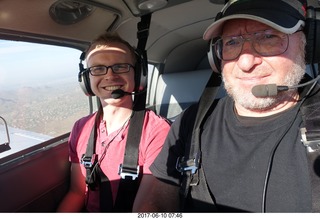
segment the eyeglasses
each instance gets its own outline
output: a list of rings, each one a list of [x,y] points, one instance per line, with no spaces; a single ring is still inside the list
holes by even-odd
[[[240,55],[243,49],[243,45],[246,41],[250,41],[252,49],[258,54],[265,57],[279,55],[284,53],[288,48],[289,42],[289,38],[288,34],[285,34],[275,30],[266,30],[264,31],[256,32],[254,33],[236,36],[230,36],[222,37],[213,44],[214,48],[213,48],[215,53],[220,60],[229,61],[237,59]]]
[[[109,68],[111,68],[114,74],[120,74],[129,72],[131,67],[135,67],[133,65],[126,63],[122,63],[120,64],[115,64],[111,66],[100,65],[94,66],[88,68],[89,73],[93,76],[99,76],[107,74]]]

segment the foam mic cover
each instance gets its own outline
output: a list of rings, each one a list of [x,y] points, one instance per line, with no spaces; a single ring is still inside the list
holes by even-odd
[[[278,92],[278,89],[276,84],[268,84],[264,85],[257,85],[252,88],[252,94],[257,97],[261,97],[276,96]]]
[[[112,98],[117,99],[118,99],[126,95],[131,95],[131,93],[123,91],[122,89],[116,89],[118,90],[114,90],[111,94]]]

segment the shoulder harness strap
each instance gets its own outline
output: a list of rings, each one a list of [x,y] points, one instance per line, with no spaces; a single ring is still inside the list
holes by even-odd
[[[86,169],[86,183],[89,190],[93,191],[99,189],[100,197],[105,197],[102,199],[100,199],[100,212],[112,212],[113,201],[111,189],[110,182],[108,178],[102,171],[99,165],[98,157],[95,153],[96,140],[97,134],[97,126],[98,122],[101,118],[102,110],[101,106],[100,106],[96,115],[94,124],[91,131],[89,139],[87,144],[86,153],[82,155],[81,164],[83,164]]]
[[[115,205],[114,210],[118,212],[131,212],[134,201],[139,185],[139,174],[140,172],[138,162],[139,151],[139,147],[143,126],[145,114],[146,102],[146,92],[142,92],[141,94],[135,96],[134,100],[133,111],[133,116],[130,121],[123,164],[120,165],[119,170],[119,174],[121,177],[117,196]],[[137,35],[138,40],[138,44],[137,48],[142,52],[143,59],[147,60],[147,56],[145,48],[149,34],[149,30],[151,18],[151,13],[142,16],[140,21],[137,26],[138,30]],[[147,66],[146,69],[147,72]]]
[[[120,177],[121,177],[114,209],[115,212],[131,212],[133,204],[139,185],[139,177],[140,171],[138,163],[139,147],[145,114],[145,110],[138,111],[134,111],[133,117],[131,118],[130,123],[126,145],[123,163],[119,167],[119,173]]]
[[[113,199],[109,178],[104,174],[100,168],[97,155],[95,153],[97,123],[100,113],[97,113],[95,122],[90,135],[87,147],[86,152],[82,157],[81,162],[86,168],[86,182],[88,186],[88,189],[93,190],[99,189],[100,193],[100,212],[130,212],[132,207],[133,203],[138,187],[138,183],[139,169],[138,162],[139,146],[143,125],[145,110],[134,111],[132,118],[131,118],[128,132],[132,134],[128,134],[123,164],[120,164],[119,170],[119,174],[121,177],[115,205],[113,207]]]
[[[198,108],[192,133],[192,137],[190,146],[185,148],[185,156],[181,158],[178,158],[176,167],[178,171],[185,175],[181,187],[182,191],[183,201],[188,196],[190,188],[192,185],[191,193],[192,197],[196,199],[205,201],[207,203],[214,204],[206,183],[203,169],[200,164],[201,160],[201,156],[200,137],[202,129],[203,122],[209,111],[215,107],[218,101],[216,97],[222,81],[220,74],[213,72],[204,90],[198,103]],[[183,208],[185,203],[182,203],[182,208]]]

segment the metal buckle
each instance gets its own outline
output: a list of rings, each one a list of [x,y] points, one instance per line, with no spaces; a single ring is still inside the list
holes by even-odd
[[[91,168],[94,164],[96,156],[96,154],[93,154],[92,157],[86,157],[85,154],[83,154],[81,160],[81,162],[80,163],[84,165],[85,168]]]
[[[136,172],[132,171],[132,173],[128,172],[123,172],[123,164],[121,164],[119,165],[119,169],[118,173],[122,179],[125,179],[126,177],[130,177],[133,179],[131,180],[135,180],[138,177],[139,173],[139,164],[137,167]]]
[[[182,174],[187,171],[191,171],[192,174],[195,174],[199,166],[200,156],[200,155],[198,152],[195,157],[192,159],[185,160],[185,157],[178,157],[176,164],[176,169]]]
[[[316,151],[320,149],[320,139],[318,140],[314,140],[308,141],[307,138],[307,134],[306,136],[307,131],[304,127],[300,129],[302,139],[301,140],[303,143],[305,147],[306,145],[308,152],[312,152],[311,153]]]

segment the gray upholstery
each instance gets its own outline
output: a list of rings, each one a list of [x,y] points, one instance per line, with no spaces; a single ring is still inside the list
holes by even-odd
[[[157,113],[171,120],[172,120],[180,113],[186,108],[192,104],[198,101],[204,89],[211,74],[211,69],[207,69],[201,70],[194,71],[165,74],[161,75],[158,82],[157,91],[155,100],[156,104],[155,109]]]

